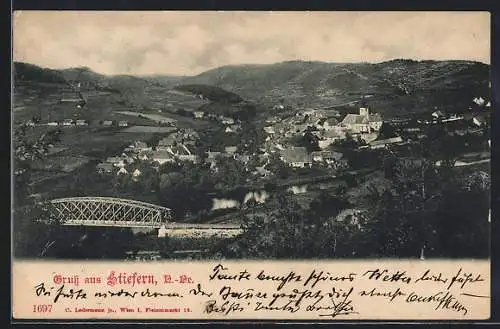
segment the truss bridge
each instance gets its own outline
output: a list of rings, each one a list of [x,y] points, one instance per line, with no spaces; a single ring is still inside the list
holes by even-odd
[[[48,204],[48,209],[52,219],[57,221],[63,225],[103,226],[124,227],[135,227],[158,228],[172,221],[172,214],[171,209],[148,203],[134,200],[108,197],[71,197],[51,200]]]

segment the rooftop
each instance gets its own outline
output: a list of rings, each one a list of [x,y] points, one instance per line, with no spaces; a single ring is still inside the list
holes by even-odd
[[[285,162],[294,163],[298,163],[302,162],[305,163],[311,162],[311,155],[306,151],[308,150],[304,147],[293,147],[285,149],[282,153],[283,159]]]
[[[154,159],[172,159],[173,157],[173,156],[170,152],[163,150],[158,150],[160,151],[156,151],[152,152],[151,157]]]

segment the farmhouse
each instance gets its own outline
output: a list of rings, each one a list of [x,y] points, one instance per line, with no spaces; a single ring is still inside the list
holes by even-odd
[[[225,148],[225,152],[227,155],[231,155],[232,156],[236,153],[237,149],[237,146],[228,146],[226,147]]]
[[[339,161],[343,156],[343,154],[339,152],[329,151],[317,151],[311,153],[312,159],[314,161],[319,162],[323,162],[331,163],[335,161]]]
[[[177,140],[176,134],[172,134],[164,138],[159,141],[157,146],[157,150],[167,150],[167,149],[175,144]]]
[[[320,125],[322,129],[327,130],[332,130],[337,128],[339,123],[337,119],[335,118],[326,118],[328,119],[323,119]]]
[[[225,132],[228,133],[232,133],[237,132],[241,130],[241,125],[236,124],[226,127]]]
[[[227,125],[233,125],[235,123],[234,120],[234,119],[228,117],[225,117],[221,118],[221,120],[222,124]]]
[[[101,174],[108,174],[113,172],[114,168],[113,164],[109,163],[101,163],[96,166],[96,168],[97,172]]]
[[[263,128],[266,133],[269,134],[274,134],[275,132],[275,130],[273,126],[268,126]]]
[[[283,151],[281,156],[281,160],[293,167],[299,168],[310,167],[312,162],[311,155],[307,151],[306,147],[290,147]]]
[[[383,148],[391,144],[399,144],[403,143],[403,139],[400,137],[395,137],[391,138],[382,140],[378,140],[374,141],[369,144],[370,148],[374,149]]]
[[[62,123],[63,126],[70,126],[74,125],[74,121],[71,119],[64,119]]]
[[[203,119],[205,114],[205,112],[201,111],[194,111],[193,114],[195,119]]]
[[[111,164],[116,167],[123,167],[124,165],[124,160],[120,157],[108,157],[105,162]]]
[[[160,165],[169,162],[175,162],[175,160],[173,155],[171,152],[164,150],[160,150],[152,152],[151,158],[154,162],[158,162]]]
[[[137,159],[144,161],[146,161],[150,159],[150,153],[152,152],[144,151],[139,151],[141,152],[137,153]]]

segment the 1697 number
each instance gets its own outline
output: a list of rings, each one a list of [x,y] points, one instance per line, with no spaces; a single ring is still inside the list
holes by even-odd
[[[52,305],[48,304],[41,304],[37,305],[33,305],[33,312],[38,313],[50,313],[52,309]]]

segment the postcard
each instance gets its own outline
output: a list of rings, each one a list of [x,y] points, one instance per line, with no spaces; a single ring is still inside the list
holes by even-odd
[[[490,196],[491,120],[490,15],[486,12],[463,12],[96,11],[16,11],[13,16],[13,63],[12,142],[13,148],[12,269],[12,317],[16,320],[313,320],[482,320],[490,318]]]

